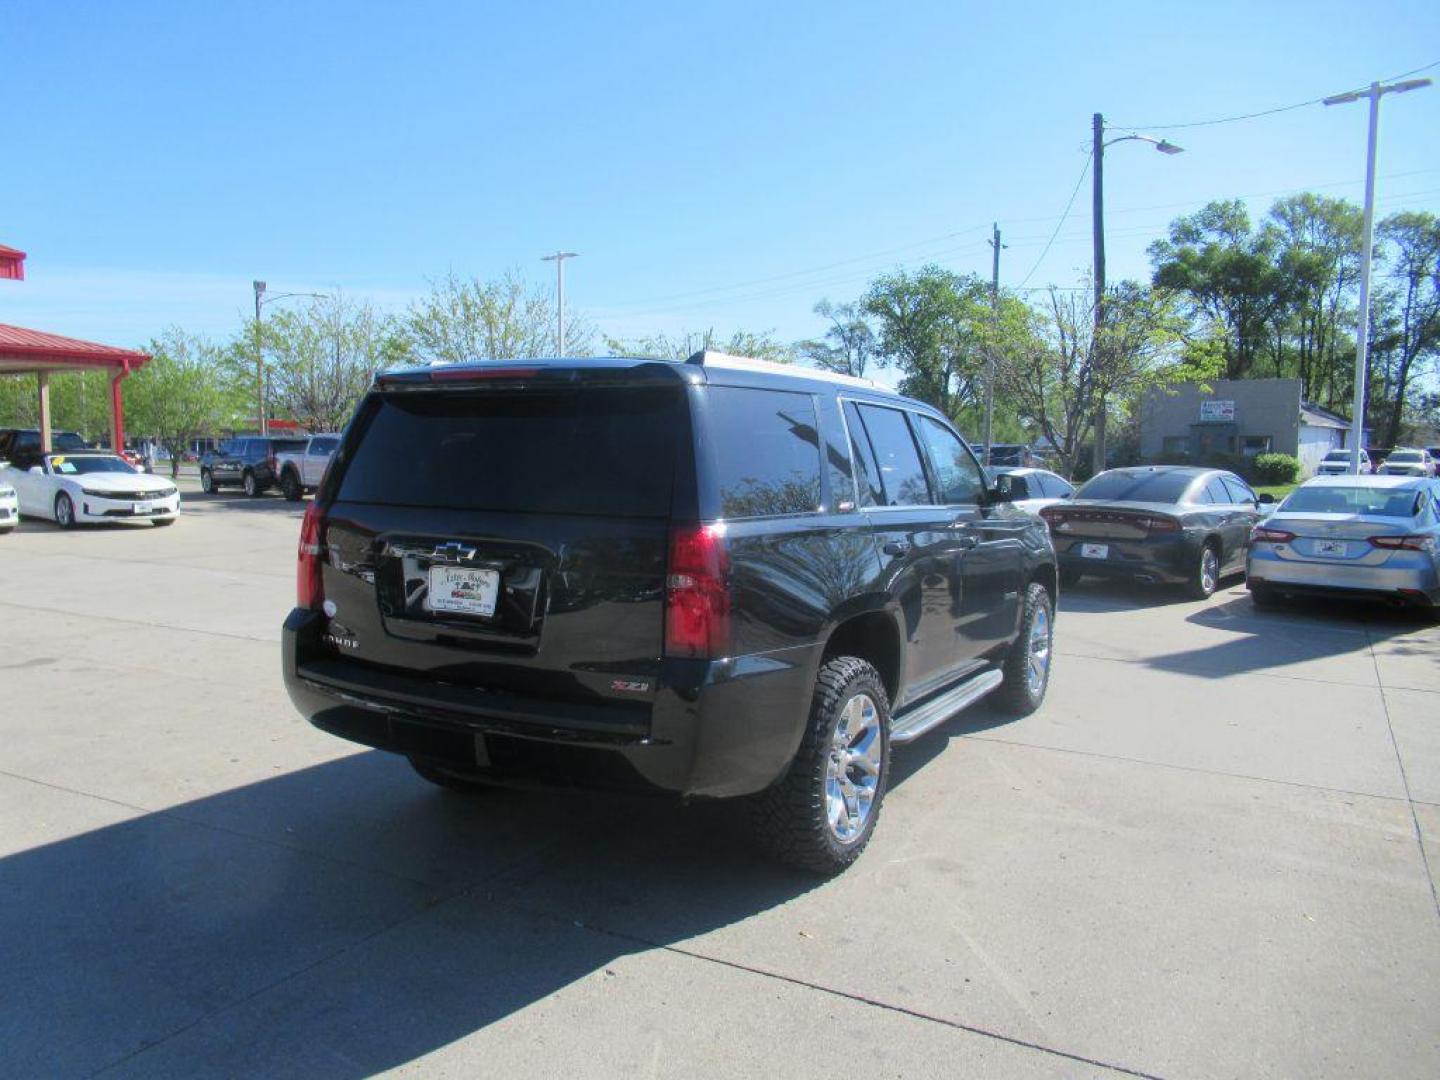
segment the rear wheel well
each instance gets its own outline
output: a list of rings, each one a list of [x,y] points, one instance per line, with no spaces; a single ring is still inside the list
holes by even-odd
[[[1032,572],[1028,581],[1041,583],[1049,595],[1051,603],[1053,609],[1058,600],[1058,586],[1056,565],[1049,563],[1037,566]]]
[[[894,702],[899,689],[900,667],[900,652],[899,635],[890,617],[880,612],[870,612],[847,619],[833,631],[826,643],[821,664],[840,656],[854,656],[868,661],[878,672],[890,701]]]

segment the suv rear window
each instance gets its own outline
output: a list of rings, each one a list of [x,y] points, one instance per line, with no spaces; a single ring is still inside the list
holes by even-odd
[[[417,392],[372,395],[362,408],[351,463],[345,470],[337,497],[344,501],[481,510],[632,516],[664,516],[669,514],[677,433],[684,422],[683,397],[679,387],[662,388],[593,389],[582,392]]]
[[[819,509],[821,497],[821,465],[817,421],[813,399],[808,394],[747,388],[711,387],[706,390],[706,410],[709,441],[714,445],[721,516],[731,519],[813,513]]]
[[[1117,471],[1102,474],[1085,483],[1077,493],[1076,498],[1126,502],[1177,503],[1195,479],[1194,473],[1143,473],[1135,474]]]

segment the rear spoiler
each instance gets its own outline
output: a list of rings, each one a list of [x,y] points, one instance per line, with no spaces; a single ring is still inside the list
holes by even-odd
[[[375,390],[407,390],[494,386],[514,389],[533,386],[582,385],[588,386],[675,383],[686,381],[683,366],[671,362],[639,358],[610,358],[580,359],[556,359],[443,363],[380,371],[374,378]]]

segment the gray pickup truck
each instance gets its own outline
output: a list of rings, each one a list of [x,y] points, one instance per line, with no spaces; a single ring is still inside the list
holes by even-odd
[[[341,439],[340,434],[319,434],[311,436],[303,446],[277,455],[276,464],[281,491],[288,501],[300,501],[305,494],[314,492],[318,487]]]

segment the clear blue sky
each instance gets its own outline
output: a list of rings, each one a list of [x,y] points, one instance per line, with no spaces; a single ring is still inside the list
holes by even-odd
[[[988,226],[998,220],[1007,240],[1001,279],[1014,286],[1029,273],[1077,182],[1095,110],[1117,124],[1168,124],[1242,113],[1332,93],[1440,60],[1440,2],[1259,3],[653,3],[93,3],[5,0],[0,7],[6,73],[0,107],[0,241],[30,252],[26,283],[0,283],[0,320],[121,344],[140,343],[170,323],[222,337],[244,317],[257,276],[277,291],[338,289],[398,307],[447,270],[488,278],[512,267],[548,283],[540,255],[561,246],[581,253],[566,278],[570,304],[609,332],[772,330],[788,340],[820,331],[812,303],[853,298],[874,273],[931,259],[958,271],[989,272]],[[1174,158],[1128,142],[1106,154],[1110,278],[1146,273],[1145,246],[1171,218],[1212,198],[1248,195],[1262,211],[1273,195],[1307,187],[1360,199],[1365,107],[1307,108],[1256,121],[1162,132],[1187,150]],[[1380,209],[1440,208],[1440,86],[1386,101],[1382,125]],[[1089,263],[1089,183],[1029,285],[1073,285]]]

